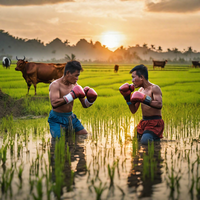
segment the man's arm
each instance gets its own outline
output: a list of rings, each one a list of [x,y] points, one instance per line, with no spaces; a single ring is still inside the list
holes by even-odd
[[[153,98],[150,104],[150,106],[154,108],[161,109],[162,107],[162,93],[160,87],[156,85],[155,84],[152,88]]]
[[[54,82],[50,85],[49,90],[49,95],[52,107],[55,108],[56,108],[65,104],[66,104],[66,103],[63,97],[60,97],[59,84],[56,82]]]
[[[137,103],[133,103],[129,105],[129,108],[132,114],[135,114],[137,111],[139,107],[140,103],[141,102],[135,102]]]

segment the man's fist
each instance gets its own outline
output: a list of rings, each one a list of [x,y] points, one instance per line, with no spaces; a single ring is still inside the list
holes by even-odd
[[[67,104],[74,100],[74,99],[79,98],[83,98],[85,97],[85,93],[81,86],[80,85],[76,85],[71,91],[70,93],[64,96],[63,97]]]
[[[85,94],[89,102],[92,103],[96,100],[97,96],[97,94],[95,90],[87,86],[84,88],[84,90]]]
[[[126,83],[122,85],[119,89],[120,93],[125,97],[123,98],[127,101],[130,101],[130,96],[132,91],[134,91],[134,85],[132,84]]]
[[[152,101],[151,97],[144,94],[140,92],[137,91],[133,93],[130,99],[130,100],[132,103],[141,102],[145,104],[150,105],[151,101]]]
[[[97,98],[97,94],[95,90],[87,86],[84,88],[84,91],[87,98],[85,101],[86,107],[88,107],[92,105],[96,99]]]

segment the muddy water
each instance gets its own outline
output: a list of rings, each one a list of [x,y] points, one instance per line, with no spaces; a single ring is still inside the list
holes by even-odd
[[[200,181],[198,178],[200,175],[199,163],[200,165],[200,151],[199,126],[189,126],[191,134],[187,137],[176,139],[178,134],[185,135],[187,128],[183,130],[179,127],[169,127],[167,136],[160,143],[154,144],[153,155],[151,154],[152,150],[152,146],[141,145],[133,142],[135,122],[131,120],[132,125],[119,127],[108,125],[104,125],[108,122],[100,122],[95,126],[89,123],[84,125],[89,133],[87,136],[68,136],[65,138],[71,154],[71,165],[66,158],[64,172],[64,184],[61,197],[63,199],[97,199],[97,190],[101,188],[102,192],[101,199],[164,199],[199,199],[197,194],[200,189]],[[12,166],[15,172],[12,182],[12,187],[8,188],[7,192],[0,190],[0,196],[4,199],[34,199],[33,194],[38,198],[37,185],[37,167],[39,167],[38,172],[38,177],[42,178],[42,199],[48,199],[46,190],[45,167],[44,161],[49,167],[51,174],[50,178],[52,186],[55,181],[55,140],[52,140],[46,123],[44,125],[43,134],[39,136],[34,133],[33,128],[27,131],[29,133],[26,139],[20,140],[20,133],[16,134],[13,140],[15,143],[13,153],[8,148],[7,155],[7,160],[5,166],[0,167],[0,181],[2,186],[3,177]],[[18,176],[20,166],[23,166],[22,179],[21,183]],[[0,141],[0,149],[6,142],[2,137]],[[56,199],[55,195],[51,191],[49,199]],[[31,191],[30,179],[35,183]],[[18,147],[21,144],[23,148],[18,153]],[[74,175],[71,183],[71,171]],[[47,159],[49,151],[51,158]],[[35,169],[30,172],[30,168]],[[110,178],[112,174],[114,178]],[[192,191],[192,183],[194,183]]]

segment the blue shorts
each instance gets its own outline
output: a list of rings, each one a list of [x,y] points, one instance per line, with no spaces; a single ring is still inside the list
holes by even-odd
[[[53,138],[60,137],[61,135],[61,128],[69,129],[68,128],[69,124],[69,120],[72,121],[73,129],[75,129],[75,132],[77,132],[85,128],[83,126],[77,117],[76,116],[76,115],[71,112],[67,113],[62,113],[56,112],[52,110],[51,110],[49,114],[48,121],[50,128],[50,132]]]
[[[143,135],[139,135],[138,133],[138,139],[140,140],[141,144],[148,145],[148,142],[153,142],[151,141],[159,142],[160,140],[160,138],[155,134],[151,131],[145,130],[147,131],[144,131]]]

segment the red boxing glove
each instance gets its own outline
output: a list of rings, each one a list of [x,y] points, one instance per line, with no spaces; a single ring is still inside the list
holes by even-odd
[[[132,91],[134,91],[134,89],[135,89],[133,84],[130,84],[126,83],[124,84],[119,88],[120,92],[124,97],[124,99],[128,102],[130,102],[130,96]]]
[[[70,93],[64,96],[63,97],[67,104],[74,100],[74,99],[79,98],[83,98],[85,97],[85,93],[83,89],[80,85],[76,85],[71,91]]]
[[[95,90],[87,86],[84,88],[84,91],[87,98],[86,100],[85,98],[85,103],[87,107],[91,106],[93,104],[97,97],[97,94]]]
[[[137,91],[133,93],[130,99],[130,100],[132,103],[141,102],[145,104],[150,105],[150,104],[152,100],[152,98],[151,97],[140,92]]]

